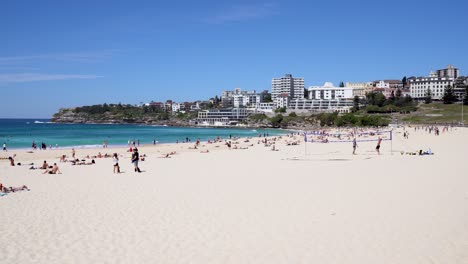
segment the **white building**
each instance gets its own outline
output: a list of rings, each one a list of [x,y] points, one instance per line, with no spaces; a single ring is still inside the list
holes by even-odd
[[[284,108],[282,107],[288,108],[288,106],[289,98],[287,94],[279,94],[273,101],[277,107],[278,108]]]
[[[261,95],[256,93],[252,93],[244,95],[246,97],[247,105],[251,106],[255,106],[256,104],[261,103]]]
[[[281,94],[287,94],[289,99],[300,99],[304,98],[304,78],[294,78],[291,74],[287,74],[283,77],[279,78],[272,78],[272,102],[276,102],[277,97]]]
[[[251,112],[244,108],[229,108],[225,109],[221,109],[203,110],[198,112],[198,116],[197,121],[202,124],[211,124],[209,125],[218,124],[226,125],[235,124],[241,122],[247,119]]]
[[[239,107],[247,106],[249,97],[240,94],[236,94],[234,95],[233,96],[233,103],[234,107],[238,108]]]
[[[308,90],[309,92],[309,99],[320,99],[324,100],[341,99],[351,99],[354,97],[353,94],[353,88],[347,87],[335,87],[331,82],[327,82],[322,86],[310,86]]]
[[[289,102],[289,109],[300,110],[305,110],[311,112],[330,112],[349,113],[354,104],[352,99],[332,99],[328,100],[318,99],[296,99]]]
[[[374,87],[384,89],[388,89],[390,88],[390,84],[389,83],[382,80],[376,82],[376,86]]]
[[[435,73],[431,71],[429,77],[414,77],[409,79],[410,87],[410,93],[411,97],[418,99],[423,99],[426,95],[428,90],[430,90],[432,98],[438,100],[442,99],[445,89],[449,85],[453,86],[454,78],[446,77],[440,77]]]
[[[221,98],[222,100],[223,105],[228,106],[233,105],[231,106],[238,107],[252,106],[257,103],[261,102],[261,95],[257,93],[255,92],[257,91],[243,91],[239,88],[236,88],[232,91],[223,91]]]
[[[276,104],[272,102],[268,103],[257,103],[254,108],[251,109],[251,111],[258,112],[258,111],[263,112],[269,112],[269,113],[273,112],[273,110],[277,108]]]
[[[195,104],[190,106],[190,111],[197,111],[201,109],[200,107],[200,103],[198,101],[196,102],[195,103]]]
[[[185,104],[181,103],[172,103],[172,112],[176,112],[185,111]]]

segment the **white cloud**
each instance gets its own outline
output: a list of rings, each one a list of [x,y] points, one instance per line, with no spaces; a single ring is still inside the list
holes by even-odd
[[[268,3],[263,4],[249,5],[244,5],[234,6],[228,9],[221,11],[213,16],[208,18],[204,19],[204,22],[215,24],[221,24],[229,22],[236,22],[250,20],[269,16],[274,15],[278,13],[278,9],[276,4]]]
[[[87,75],[65,74],[51,74],[31,73],[22,73],[18,74],[0,74],[0,83],[13,83],[24,82],[47,81],[62,80],[79,79],[94,79],[99,78],[102,76],[91,75]]]
[[[0,57],[0,65],[17,65],[28,64],[40,61],[47,61],[70,62],[78,62],[83,63],[98,62],[107,59],[111,58],[113,51],[101,51],[99,52],[87,52],[65,53],[41,54],[24,56],[20,56]]]

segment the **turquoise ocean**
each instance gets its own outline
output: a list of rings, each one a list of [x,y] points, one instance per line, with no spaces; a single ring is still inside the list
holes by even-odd
[[[227,140],[230,136],[245,137],[255,137],[261,134],[267,134],[271,136],[289,133],[285,130],[273,129],[231,128],[175,127],[124,124],[62,124],[52,123],[47,119],[0,119],[0,144],[6,143],[9,149],[22,149],[31,148],[33,140],[39,147],[43,141],[47,146],[60,147],[98,147],[102,146],[103,142],[107,141],[110,147],[115,146],[125,146],[129,140],[140,140],[140,144],[153,144],[153,139],[160,143],[171,143],[182,142],[189,138],[193,142],[199,138],[203,141],[219,137]]]

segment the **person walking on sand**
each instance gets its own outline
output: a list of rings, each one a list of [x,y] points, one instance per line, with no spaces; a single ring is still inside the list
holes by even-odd
[[[75,151],[73,147],[72,149],[72,157],[74,161],[75,159]]]
[[[380,146],[382,139],[379,135],[377,144],[376,149],[376,150],[379,156],[380,154]]]
[[[138,149],[136,148],[133,149],[132,159],[133,160],[131,160],[134,165],[134,171],[136,172],[141,173],[141,172],[138,166],[139,156]]]
[[[119,154],[115,153],[113,155],[113,166],[114,168],[113,173],[120,173],[120,168],[118,162],[119,162],[118,155]]]
[[[354,138],[353,141],[353,155],[355,155],[355,153],[357,146],[356,138]]]

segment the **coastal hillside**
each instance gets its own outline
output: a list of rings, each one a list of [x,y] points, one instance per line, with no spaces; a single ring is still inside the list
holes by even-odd
[[[243,122],[243,126],[258,127],[304,129],[316,127],[373,126],[386,126],[390,123],[427,124],[452,124],[459,123],[463,118],[462,104],[444,104],[440,101],[427,104],[423,103],[417,104],[412,102],[406,106],[397,107],[391,104],[381,106],[369,104],[356,109],[351,113],[344,114],[332,113],[299,113],[279,107],[274,113],[267,114],[261,113],[253,113]],[[89,123],[146,124],[176,126],[185,126],[196,125],[198,112],[175,112],[163,111],[150,106],[138,106],[119,104],[104,104],[100,105],[85,106],[72,108],[63,108],[53,115],[51,121],[58,123]]]
[[[188,125],[190,119],[196,118],[196,113],[181,113],[173,114],[155,109],[147,106],[140,107],[136,106],[120,104],[104,104],[100,105],[96,105],[71,108],[63,108],[53,115],[51,119],[52,122],[61,123],[130,123],[153,124],[183,126]]]
[[[144,106],[140,107],[136,106],[119,104],[115,105],[104,105],[96,105],[71,108],[63,108],[53,115],[51,121],[58,123],[85,123],[148,124],[175,126],[185,126],[196,125],[196,120],[198,112],[167,112]],[[337,113],[297,113],[283,109],[273,114],[251,114],[249,118],[243,122],[244,126],[252,127],[289,128],[294,128],[303,129],[317,127],[332,126],[387,126],[390,122],[390,116],[382,114],[352,113],[340,115]]]

